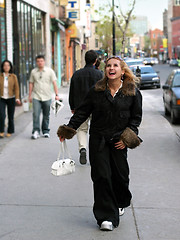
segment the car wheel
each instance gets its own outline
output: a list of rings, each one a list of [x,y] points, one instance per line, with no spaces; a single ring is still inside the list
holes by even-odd
[[[157,88],[160,88],[161,87],[160,83],[158,86],[157,84]]]
[[[174,124],[177,122],[177,118],[176,118],[173,110],[171,110],[171,123]]]

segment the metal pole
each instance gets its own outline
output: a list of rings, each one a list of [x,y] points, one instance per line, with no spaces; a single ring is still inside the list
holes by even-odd
[[[113,40],[113,54],[115,57],[116,53],[115,38],[115,21],[114,6],[114,0],[112,0],[112,12],[113,10],[112,15],[112,26]]]

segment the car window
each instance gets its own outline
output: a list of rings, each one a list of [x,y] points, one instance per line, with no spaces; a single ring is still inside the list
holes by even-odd
[[[141,74],[155,73],[154,69],[151,67],[145,67],[141,68]]]
[[[128,61],[126,62],[128,66],[135,65],[139,65],[143,64],[143,61],[131,61],[133,62]]]
[[[172,72],[168,77],[167,82],[166,80],[166,84],[171,85],[173,77],[174,77],[174,72]]]
[[[174,77],[172,85],[174,87],[180,87],[180,74],[176,74]]]

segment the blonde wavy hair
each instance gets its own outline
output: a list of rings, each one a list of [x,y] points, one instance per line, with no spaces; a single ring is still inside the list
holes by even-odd
[[[113,56],[113,57],[108,58],[105,65],[104,78],[98,81],[95,86],[95,90],[98,91],[103,91],[107,88],[108,78],[106,75],[106,70],[108,62],[111,59],[115,59],[119,60],[120,64],[122,70],[124,70],[123,81],[123,86],[125,82],[130,82],[128,83],[134,84],[134,88],[139,82],[139,78],[136,77],[128,66],[125,62],[125,61],[121,59],[118,57]]]

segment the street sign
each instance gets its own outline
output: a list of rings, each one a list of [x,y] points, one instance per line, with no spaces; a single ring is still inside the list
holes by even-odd
[[[68,1],[68,5],[66,7],[66,17],[74,21],[79,20],[80,20],[80,0],[71,0],[73,1]]]

